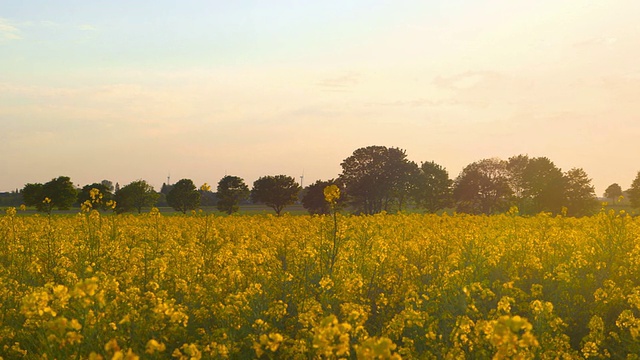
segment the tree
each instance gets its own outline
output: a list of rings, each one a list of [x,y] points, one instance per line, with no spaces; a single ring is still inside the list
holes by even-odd
[[[517,155],[509,158],[507,162],[508,182],[513,194],[513,202],[523,211],[530,206],[526,198],[525,193],[527,189],[527,183],[525,177],[525,171],[531,159],[526,155]]]
[[[334,179],[326,181],[319,180],[305,188],[304,195],[302,198],[302,206],[311,214],[329,214],[331,210],[330,204],[325,200],[324,189],[331,185],[336,185],[340,189],[341,185]],[[336,200],[336,205],[339,206],[343,201],[342,197]],[[340,191],[341,195],[343,192],[341,189]]]
[[[525,167],[523,176],[525,187],[523,196],[532,204],[530,208],[520,209],[524,213],[533,213],[546,212],[559,213],[565,202],[565,192],[566,180],[562,172],[552,161],[545,157],[537,157],[531,159]]]
[[[25,205],[30,206],[35,206],[38,211],[42,211],[50,213],[53,208],[61,210],[68,210],[76,202],[77,196],[77,191],[69,177],[61,176],[43,184],[26,184],[22,192]]]
[[[595,194],[595,188],[591,184],[591,180],[583,169],[579,168],[574,168],[565,173],[566,190],[565,194],[566,200],[567,214],[571,216],[583,216],[592,215],[597,208],[598,204]]]
[[[639,171],[636,177],[633,181],[631,187],[627,191],[628,196],[632,207],[635,208],[640,208],[640,171]]]
[[[45,209],[43,201],[45,198],[43,191],[43,184],[37,183],[27,183],[21,191],[21,196],[22,194],[24,204],[27,206],[35,206],[38,211],[45,211]]]
[[[367,214],[372,214],[391,210],[394,205],[401,210],[407,197],[411,193],[412,177],[417,171],[417,165],[407,160],[406,151],[396,148],[388,148],[384,146],[371,146],[355,150],[352,155],[347,158],[341,163],[342,171],[338,180],[343,184],[350,201],[357,211]]]
[[[86,185],[79,191],[77,203],[82,204],[86,201],[94,202],[94,207],[101,210],[105,210],[108,208],[106,204],[109,201],[113,199],[113,194],[112,192],[113,186],[110,186],[104,182],[99,183],[95,183],[88,185]],[[101,197],[99,204],[96,205],[91,196],[91,189],[95,189],[99,190]]]
[[[420,166],[415,185],[414,198],[417,206],[433,213],[450,205],[452,192],[451,191],[452,181],[449,177],[448,173],[445,168],[433,162],[424,162]]]
[[[296,183],[294,178],[286,175],[277,175],[275,176],[267,176],[261,177],[254,182],[251,192],[251,198],[254,203],[262,203],[274,209],[277,215],[280,216],[282,210],[288,205],[294,204],[297,199],[298,194],[300,190],[300,186]]]
[[[69,177],[61,176],[44,184],[43,189],[45,196],[51,199],[52,206],[54,206],[60,210],[66,210],[70,209],[76,201],[77,197],[77,191]]]
[[[490,214],[507,210],[510,204],[509,200],[512,195],[508,180],[508,174],[505,160],[494,159],[486,159],[475,162],[466,166],[454,181],[453,194],[457,211],[475,214]]]
[[[102,184],[109,192],[113,194],[114,190],[115,189],[113,184],[112,181],[108,180],[104,179],[106,180],[102,180],[100,184]]]
[[[137,180],[121,188],[115,193],[114,198],[116,202],[116,212],[121,213],[136,210],[141,213],[143,207],[151,207],[155,204],[159,196],[154,190],[153,187],[143,180]]]
[[[184,215],[188,211],[198,208],[200,201],[200,193],[191,179],[182,179],[173,185],[170,191],[166,195],[167,204],[177,211],[181,211]]]
[[[615,203],[616,201],[623,193],[622,189],[620,185],[616,183],[612,183],[614,184],[609,185],[605,191],[604,196],[605,198],[610,199],[611,199],[611,203]]]
[[[519,155],[509,158],[507,165],[509,184],[513,194],[512,202],[517,205],[521,213],[526,214],[535,214],[543,211],[559,213],[566,200],[565,193],[565,178],[562,172],[552,161],[545,157],[540,157],[530,158],[526,155]]]
[[[227,175],[218,182],[217,189],[217,194],[218,201],[216,205],[218,210],[231,214],[238,211],[240,201],[245,200],[249,197],[250,193],[249,188],[241,177]]]

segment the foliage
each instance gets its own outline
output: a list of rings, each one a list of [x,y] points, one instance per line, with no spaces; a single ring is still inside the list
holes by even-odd
[[[581,216],[592,215],[597,210],[598,204],[595,194],[595,189],[593,185],[591,185],[591,180],[583,169],[579,168],[573,168],[565,174],[566,189],[565,190],[567,214],[571,216]]]
[[[529,217],[516,217],[516,211],[494,216],[411,214],[363,216],[243,216],[223,217],[199,214],[191,216],[162,216],[156,209],[144,215],[112,215],[91,211],[73,216],[16,216],[16,209],[10,209],[0,219],[0,354],[5,359],[220,358],[317,358],[526,359],[634,358],[640,349],[640,219],[611,211],[590,217],[574,218],[541,214]],[[340,192],[328,187],[327,200],[334,201]],[[340,244],[337,253],[331,249],[336,239]]]
[[[451,204],[452,192],[452,181],[449,177],[448,173],[445,168],[433,162],[423,162],[420,167],[418,176],[416,178],[415,190],[413,195],[417,206],[432,213],[445,208]]]
[[[18,190],[16,190],[16,191],[0,193],[0,207],[17,207],[24,203],[23,197],[22,196]]]
[[[116,202],[116,209],[117,213],[130,212],[136,209],[138,213],[141,213],[143,207],[150,207],[155,204],[159,197],[158,193],[154,191],[153,187],[143,180],[136,180],[116,191],[114,198]]]
[[[27,206],[35,206],[38,211],[45,211],[43,203],[45,197],[43,191],[43,184],[37,183],[27,183],[21,191],[24,203]]]
[[[313,184],[304,189],[304,195],[301,201],[304,208],[311,214],[329,214],[331,210],[330,204],[325,200],[324,189],[331,185],[335,185],[339,188],[340,187],[337,181],[332,179],[327,181],[318,180]],[[340,206],[344,202],[344,198],[340,197],[337,201],[337,205]]]
[[[262,203],[274,209],[277,215],[279,216],[284,208],[288,205],[294,204],[297,200],[300,187],[292,177],[284,175],[278,175],[274,176],[267,176],[261,177],[254,182],[251,192],[251,198],[254,203]]]
[[[184,215],[188,211],[197,209],[200,203],[200,193],[191,179],[182,179],[173,185],[170,191],[166,195],[167,204],[177,211],[181,211]]]
[[[564,194],[565,186],[565,179],[562,172],[552,161],[545,157],[530,158],[530,160],[524,170],[525,190],[524,194],[525,198],[530,201],[531,207],[526,213],[535,213],[544,212],[559,213],[564,203],[565,198]]]
[[[611,200],[611,203],[615,203],[623,194],[623,191],[620,185],[616,183],[612,183],[614,184],[609,185],[605,191],[604,196],[606,198]]]
[[[508,176],[511,189],[513,193],[513,203],[518,207],[520,212],[524,214],[535,214],[541,212],[559,213],[566,204],[566,179],[560,169],[549,159],[545,157],[540,157],[530,158],[526,155],[518,155],[509,159],[507,163]]]
[[[101,210],[106,210],[110,208],[106,204],[108,201],[113,200],[113,195],[112,191],[113,187],[108,184],[102,182],[100,183],[94,183],[89,185],[85,185],[78,194],[78,198],[77,202],[81,205],[87,201],[91,202],[93,199],[91,195],[92,189],[97,189],[99,192],[102,200],[99,205],[94,208]]]
[[[370,146],[358,149],[341,163],[342,171],[339,177],[339,181],[344,184],[345,190],[352,206],[359,212],[367,214],[374,214],[383,211],[391,212],[394,208],[401,211],[412,191],[418,165],[409,161],[405,151],[397,148],[388,148],[384,146]]]
[[[35,206],[38,211],[50,213],[53,208],[61,210],[68,210],[76,202],[78,194],[76,189],[68,176],[61,176],[43,184],[26,184],[22,191],[23,199],[26,206]]]
[[[635,208],[640,208],[640,172],[639,170],[636,177],[633,181],[630,188],[627,191],[628,196],[632,207]]]
[[[484,159],[466,166],[455,180],[453,187],[453,196],[456,203],[456,211],[473,214],[491,214],[504,211],[509,208],[509,203],[512,191],[509,185],[507,167],[507,163],[501,159]]]
[[[217,206],[218,210],[231,214],[238,211],[240,201],[247,200],[251,192],[243,179],[237,176],[233,176],[227,175],[218,182],[216,195],[218,199]]]

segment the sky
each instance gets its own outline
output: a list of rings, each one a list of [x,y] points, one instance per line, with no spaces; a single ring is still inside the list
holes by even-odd
[[[249,186],[260,176],[285,174],[304,181],[303,185],[338,177],[342,161],[362,146],[377,145],[402,148],[414,162],[436,161],[455,178],[466,165],[485,158],[508,158],[519,154],[548,157],[564,171],[582,167],[592,179],[599,197],[612,182],[628,188],[640,169],[640,24],[640,1],[634,0],[393,0],[307,0],[174,1],[0,0],[0,192],[20,189],[27,183],[43,183],[59,176],[69,176],[79,187],[106,179],[124,185],[143,178],[159,190],[162,183],[187,178],[215,186],[224,175],[241,176]]]

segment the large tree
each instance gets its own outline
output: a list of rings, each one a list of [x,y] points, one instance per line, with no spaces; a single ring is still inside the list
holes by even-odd
[[[510,198],[512,194],[508,178],[507,163],[499,159],[493,158],[491,159],[484,159],[473,163],[466,166],[455,180],[453,187],[453,196],[456,203],[456,210],[462,212],[476,214],[490,214],[507,210],[510,204]]]
[[[639,170],[636,177],[633,181],[631,186],[627,191],[628,196],[632,207],[635,208],[640,208],[640,172]]]
[[[113,188],[114,187],[104,181],[103,182],[86,185],[79,191],[77,203],[82,204],[86,201],[88,201],[92,203],[93,208],[101,210],[105,210],[108,208],[106,204],[109,201],[113,199],[113,194],[112,192]],[[92,198],[91,193],[92,189],[97,189],[99,192],[99,199]]]
[[[267,176],[261,177],[254,182],[251,192],[251,198],[254,203],[262,203],[274,209],[274,210],[279,217],[284,208],[288,205],[294,204],[298,198],[298,194],[301,189],[293,177],[282,175],[277,175],[275,176]]]
[[[331,180],[325,181],[319,180],[304,189],[304,195],[302,198],[302,206],[311,214],[329,214],[331,210],[330,204],[325,200],[324,189],[331,185],[336,185],[340,190],[341,186],[336,180]],[[342,197],[335,202],[339,207],[343,202]],[[341,189],[340,194],[345,193]]]
[[[512,191],[514,203],[523,209],[527,207],[526,203],[525,194],[527,187],[527,183],[525,177],[525,171],[530,161],[529,155],[517,155],[509,158],[506,165],[507,167],[508,179],[509,185]]]
[[[351,203],[357,211],[367,214],[372,214],[391,210],[395,207],[400,211],[412,191],[413,177],[417,172],[417,165],[407,160],[406,151],[396,148],[388,148],[384,146],[368,146],[354,151],[352,155],[347,158],[341,163],[342,171],[339,180],[344,186]]]
[[[76,201],[78,193],[75,187],[69,177],[61,176],[43,184],[26,184],[22,192],[25,205],[30,206],[34,206],[40,211],[50,212],[54,208],[61,210],[67,210],[71,208]]]
[[[574,168],[565,173],[565,181],[566,183],[565,194],[567,214],[571,216],[582,216],[591,215],[596,211],[598,204],[595,193],[595,189],[593,185],[591,185],[591,180],[583,169],[579,168]]]
[[[197,209],[200,203],[200,193],[191,179],[182,179],[172,186],[170,191],[166,195],[167,204],[177,211],[181,211],[184,215],[188,211]]]
[[[136,180],[116,191],[114,198],[116,202],[116,212],[121,213],[136,210],[141,213],[143,207],[149,207],[154,206],[160,195],[154,191],[153,187],[144,180]]]
[[[26,206],[34,206],[39,211],[46,211],[43,201],[45,197],[43,193],[43,184],[39,183],[26,183],[21,192],[23,201]]]
[[[531,208],[521,209],[521,212],[528,213],[550,212],[555,213],[559,213],[566,201],[565,192],[566,180],[561,170],[552,161],[545,157],[537,157],[530,160],[524,170],[523,176],[525,185],[524,195],[530,202]]]
[[[415,185],[414,199],[417,206],[432,213],[445,208],[450,205],[452,193],[452,181],[449,177],[449,175],[445,168],[433,162],[425,162],[420,165],[418,176],[417,174]]]
[[[561,169],[557,168],[553,162],[545,157],[540,157],[530,158],[526,155],[520,155],[509,158],[507,162],[508,182],[513,194],[512,201],[517,206],[522,214],[535,214],[543,211],[557,213],[559,212],[566,201],[565,191],[566,181]]]
[[[620,185],[616,183],[612,183],[614,184],[609,185],[605,191],[604,196],[604,197],[611,200],[611,203],[615,203],[616,201],[623,193],[622,189]]]
[[[216,195],[218,200],[216,205],[218,210],[230,214],[239,211],[239,202],[245,200],[250,196],[250,191],[243,179],[237,176],[233,176],[227,175],[218,182]]]

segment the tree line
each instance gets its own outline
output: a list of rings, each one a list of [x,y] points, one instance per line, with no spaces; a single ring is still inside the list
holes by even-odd
[[[395,147],[367,146],[356,150],[341,163],[342,171],[336,179],[320,180],[302,189],[293,177],[285,175],[264,176],[255,181],[251,190],[241,177],[228,175],[219,180],[215,193],[206,183],[199,188],[189,179],[183,179],[172,185],[164,184],[159,193],[144,180],[136,180],[122,187],[105,180],[76,189],[69,177],[61,176],[43,184],[29,183],[20,191],[24,204],[48,213],[55,209],[66,210],[76,205],[103,210],[113,209],[117,213],[137,211],[156,205],[161,196],[166,200],[166,204],[183,213],[198,209],[203,198],[215,204],[218,210],[230,214],[239,211],[239,204],[249,201],[270,206],[279,216],[286,207],[299,201],[312,214],[329,214],[329,204],[325,201],[323,191],[329,184],[338,186],[341,195],[335,205],[359,214],[393,213],[411,208],[427,212],[436,212],[448,209],[471,214],[493,214],[507,211],[515,206],[521,214],[534,214],[542,212],[572,216],[583,216],[593,214],[599,206],[591,180],[582,168],[573,168],[564,172],[546,157],[513,156],[506,160],[495,158],[483,159],[467,165],[455,179],[451,179],[446,169],[432,160],[419,164],[407,159],[406,151]],[[633,207],[640,207],[640,171],[626,193]],[[614,201],[624,193],[618,184],[612,184],[606,190],[605,197]]]

